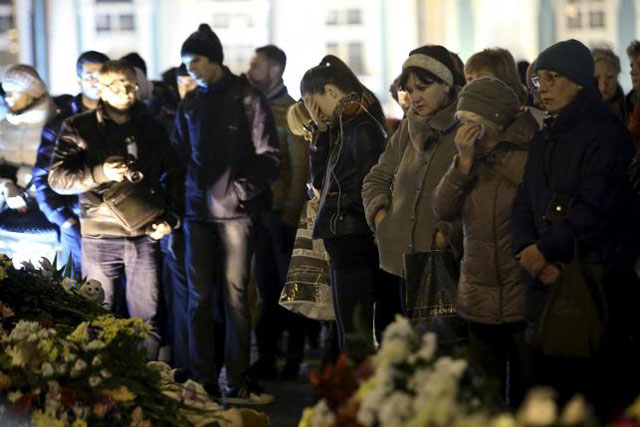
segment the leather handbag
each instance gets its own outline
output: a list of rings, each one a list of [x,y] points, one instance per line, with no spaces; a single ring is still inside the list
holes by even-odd
[[[143,228],[161,216],[165,210],[165,201],[163,197],[157,190],[146,185],[142,182],[138,183],[133,183],[126,179],[114,184],[106,190],[102,197],[105,204],[110,210],[121,226],[128,231],[132,232]]]
[[[550,292],[535,332],[533,344],[544,353],[549,355],[567,357],[589,357],[597,354],[600,350],[608,318],[608,308],[606,296],[602,285],[605,272],[604,264],[584,264],[578,247],[576,243],[572,261],[566,265],[558,282],[551,285]]]

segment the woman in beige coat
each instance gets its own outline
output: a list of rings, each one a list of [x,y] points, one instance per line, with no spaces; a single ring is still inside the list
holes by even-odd
[[[381,268],[403,278],[403,253],[431,250],[433,236],[436,236],[436,247],[446,247],[447,226],[443,223],[439,224],[431,208],[431,194],[450,164],[455,152],[454,138],[458,123],[455,115],[457,95],[464,80],[461,74],[457,71],[449,51],[441,46],[424,46],[413,51],[404,63],[399,86],[409,93],[411,107],[399,128],[388,143],[384,152],[364,180],[362,194],[367,222],[376,235]],[[401,285],[401,298],[404,303],[404,291]]]
[[[523,397],[529,369],[524,333],[525,329],[524,296],[526,274],[513,254],[510,243],[511,205],[522,178],[530,141],[538,129],[537,123],[531,115],[520,110],[519,100],[515,92],[499,79],[484,77],[470,82],[460,93],[457,116],[463,122],[456,135],[457,155],[433,194],[433,208],[439,219],[449,221],[462,220],[464,235],[464,250],[457,296],[457,312],[468,324],[472,364],[481,373],[496,380],[506,401],[517,405]],[[506,386],[507,361],[510,368],[510,387]]]

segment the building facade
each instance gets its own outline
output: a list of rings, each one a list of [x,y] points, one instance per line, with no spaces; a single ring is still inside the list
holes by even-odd
[[[499,46],[509,49],[516,59],[533,60],[539,51],[558,40],[577,37],[591,47],[610,46],[621,56],[623,70],[621,78],[625,90],[631,89],[625,48],[640,28],[640,0],[0,0],[0,66],[19,61],[34,64],[48,82],[53,93],[74,93],[77,89],[73,64],[80,52],[91,49],[102,51],[115,58],[136,50],[146,60],[149,77],[156,78],[165,70],[179,64],[181,42],[203,22],[210,24],[223,42],[226,64],[235,72],[245,71],[255,48],[270,43],[278,45],[288,53],[288,63],[285,79],[293,96],[298,94],[298,83],[305,70],[317,63],[324,54],[331,53],[341,57],[384,102],[391,109],[387,88],[400,71],[403,60],[411,49],[423,44],[442,44],[465,59],[474,52],[487,47]]]

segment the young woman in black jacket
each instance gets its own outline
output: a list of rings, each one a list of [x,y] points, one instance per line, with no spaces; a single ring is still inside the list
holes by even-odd
[[[320,192],[320,203],[313,233],[313,238],[322,238],[330,259],[330,271],[340,348],[358,359],[374,351],[373,328],[374,304],[380,297],[378,290],[384,289],[392,299],[398,299],[397,287],[390,286],[384,274],[378,267],[378,255],[373,236],[366,222],[361,196],[362,184],[364,177],[384,150],[387,135],[379,102],[371,92],[363,87],[351,70],[340,60],[332,56],[327,56],[316,66],[306,72],[301,82],[301,92],[306,107],[309,111],[317,127],[314,144],[317,149],[310,150],[312,183]]]

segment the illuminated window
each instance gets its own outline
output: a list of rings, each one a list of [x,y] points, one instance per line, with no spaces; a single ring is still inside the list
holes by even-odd
[[[362,22],[361,15],[361,11],[358,9],[351,9],[347,11],[347,23],[350,25],[354,25],[361,24]]]
[[[330,10],[327,15],[326,22],[327,25],[338,25],[339,23],[339,12],[336,10]]]
[[[365,70],[364,63],[363,50],[363,46],[361,42],[352,42],[348,44],[348,62],[347,60],[349,66],[355,74],[360,75],[364,74]]]
[[[215,13],[213,17],[213,27],[216,28],[228,28],[229,26],[229,15],[226,13]]]

